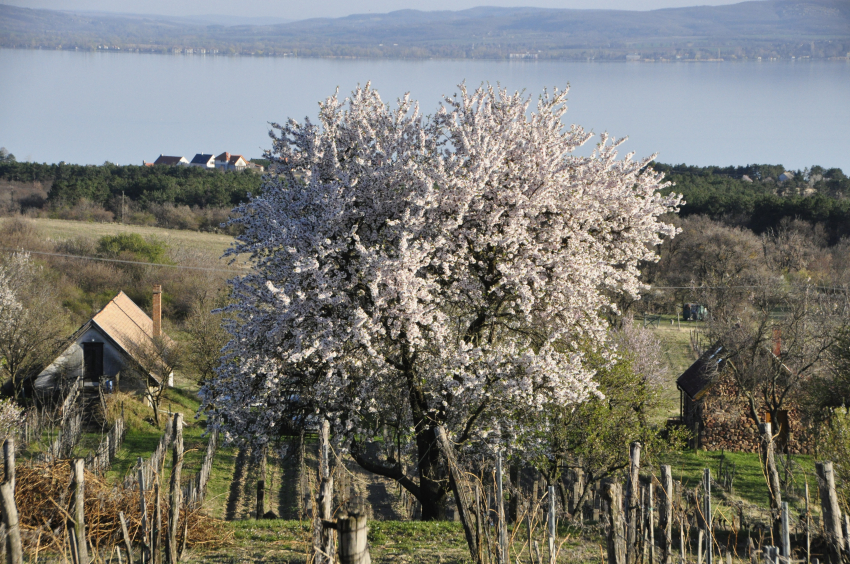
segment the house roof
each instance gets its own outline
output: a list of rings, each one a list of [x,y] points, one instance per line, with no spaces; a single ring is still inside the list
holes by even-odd
[[[181,156],[170,156],[160,155],[153,164],[160,165],[174,165],[178,164],[185,159]]]
[[[231,156],[229,152],[224,152],[216,157],[215,160],[218,161],[229,161]]]
[[[214,160],[214,156],[210,154],[196,154],[192,160],[190,164],[209,164],[210,160]]]
[[[693,400],[699,399],[711,386],[725,363],[724,346],[717,342],[706,350],[677,380],[677,387],[683,391]]]

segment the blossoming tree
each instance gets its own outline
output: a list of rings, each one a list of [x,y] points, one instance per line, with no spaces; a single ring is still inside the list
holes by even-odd
[[[319,122],[273,124],[272,167],[261,192],[236,210],[234,222],[245,227],[230,254],[251,254],[254,271],[232,280],[234,321],[218,374],[202,390],[204,405],[227,436],[265,444],[313,416],[330,419],[337,439],[363,468],[397,481],[421,502],[423,519],[443,519],[448,485],[434,430],[442,425],[457,445],[511,442],[519,450],[526,434],[517,422],[549,406],[577,403],[596,391],[591,371],[579,351],[604,347],[607,326],[600,313],[611,306],[611,292],[639,293],[638,262],[655,259],[651,247],[675,231],[658,217],[678,206],[678,196],[657,196],[663,180],[642,161],[617,160],[617,143],[603,135],[592,157],[575,157],[572,151],[593,137],[578,126],[563,127],[566,90],[543,95],[532,112],[529,98],[488,87],[446,98],[433,116],[425,117],[407,96],[391,109],[368,84],[343,101],[335,95],[320,105]],[[409,451],[414,468],[403,464]]]

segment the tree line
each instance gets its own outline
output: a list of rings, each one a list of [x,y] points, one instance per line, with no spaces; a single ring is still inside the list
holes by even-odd
[[[9,194],[0,200],[0,204],[8,202],[6,212],[14,213],[46,214],[54,218],[102,221],[123,221],[129,223],[177,228],[217,231],[228,216],[228,210],[246,200],[249,194],[257,192],[262,181],[261,176],[251,171],[231,171],[223,172],[193,167],[115,165],[107,162],[100,166],[92,166],[5,161],[0,163],[0,178]]]

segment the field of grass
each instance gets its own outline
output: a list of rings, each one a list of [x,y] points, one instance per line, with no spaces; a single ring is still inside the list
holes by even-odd
[[[108,235],[135,233],[147,238],[151,237],[163,241],[171,248],[201,251],[219,258],[233,242],[233,236],[184,230],[171,229],[114,223],[100,223],[41,218],[26,219],[31,223],[49,240],[60,241],[81,237],[97,238]],[[9,218],[1,218],[0,222],[9,221]]]
[[[369,522],[368,539],[372,563],[388,563],[459,564],[470,562],[462,525],[458,522],[382,521],[373,520]],[[225,563],[262,562],[267,564],[304,563],[309,562],[310,523],[306,521],[280,520],[251,520],[228,522],[234,533],[234,545],[210,551],[197,551],[190,553],[185,561],[190,563],[213,562]],[[558,529],[559,563],[600,562],[598,544],[603,541],[593,533],[588,537],[582,537],[578,531],[562,526]],[[524,525],[509,529],[511,561],[528,562],[528,547]],[[539,528],[534,537],[545,553],[545,541]],[[490,539],[495,540],[495,530],[490,530]]]

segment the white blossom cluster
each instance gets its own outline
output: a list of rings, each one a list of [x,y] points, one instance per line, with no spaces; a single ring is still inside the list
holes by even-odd
[[[414,437],[436,425],[445,425],[456,441],[504,440],[515,422],[554,403],[568,406],[595,392],[593,373],[584,366],[581,351],[604,345],[608,328],[600,313],[614,306],[606,296],[619,291],[639,295],[638,262],[656,259],[651,248],[676,230],[658,217],[677,208],[680,196],[658,196],[663,177],[647,167],[650,160],[617,159],[618,142],[603,134],[592,157],[573,156],[573,151],[593,136],[578,126],[563,127],[566,90],[543,95],[532,110],[528,97],[493,88],[465,89],[444,101],[434,115],[425,117],[407,96],[391,109],[368,84],[342,101],[335,95],[320,105],[319,122],[273,124],[272,171],[260,193],[234,211],[244,230],[231,254],[250,253],[255,267],[251,274],[231,280],[236,318],[219,373],[202,389],[204,407],[227,435],[262,443],[274,439],[286,425],[310,413],[330,419],[341,441],[360,441],[389,427]]]

